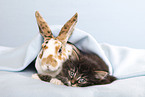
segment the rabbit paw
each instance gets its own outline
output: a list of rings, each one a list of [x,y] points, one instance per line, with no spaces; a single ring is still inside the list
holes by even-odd
[[[33,79],[37,79],[40,80],[39,76],[37,75],[39,74],[33,74],[32,77]]]
[[[58,85],[64,85],[61,81],[55,78],[53,78],[50,80],[50,84],[51,83]]]

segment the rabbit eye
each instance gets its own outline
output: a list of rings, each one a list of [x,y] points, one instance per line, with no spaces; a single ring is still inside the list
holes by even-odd
[[[58,52],[61,53],[62,51],[62,47],[61,47]]]
[[[46,45],[48,42],[49,41],[46,41]]]

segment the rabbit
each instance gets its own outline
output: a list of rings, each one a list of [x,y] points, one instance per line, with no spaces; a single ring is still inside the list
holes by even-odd
[[[48,74],[54,77],[61,71],[62,65],[67,59],[72,58],[70,59],[75,59],[77,58],[79,53],[80,53],[79,49],[78,49],[72,44],[67,42],[72,33],[77,22],[77,20],[78,14],[76,13],[62,28],[58,36],[56,37],[54,37],[49,27],[38,11],[37,10],[35,14],[36,18],[40,33],[43,37],[44,39],[44,43],[42,44],[42,48],[36,59],[35,66],[38,73],[43,74]]]

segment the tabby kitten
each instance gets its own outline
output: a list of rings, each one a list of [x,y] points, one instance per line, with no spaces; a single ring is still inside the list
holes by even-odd
[[[56,76],[57,79],[61,81],[64,85],[71,86],[80,87],[84,87],[88,86],[97,85],[108,84],[116,80],[116,78],[112,76],[109,75],[109,70],[107,66],[103,60],[98,56],[94,54],[81,54],[79,60],[68,60],[63,64],[61,72]],[[53,78],[52,77],[48,75],[44,75],[38,74],[39,78],[44,81],[51,82],[49,81]]]

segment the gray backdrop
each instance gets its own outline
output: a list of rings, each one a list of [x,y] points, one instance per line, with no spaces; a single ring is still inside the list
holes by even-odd
[[[34,14],[37,9],[42,15],[45,19],[49,25],[62,25],[76,13],[74,12],[78,12],[79,16],[79,18],[78,23],[76,27],[80,29],[89,33],[95,37],[98,42],[106,42],[110,44],[121,46],[126,46],[134,48],[140,48],[145,49],[145,42],[144,44],[145,38],[145,1],[143,0],[0,0],[0,45],[5,46],[10,46],[15,47],[25,43],[35,36],[38,32],[38,30]]]

